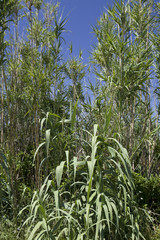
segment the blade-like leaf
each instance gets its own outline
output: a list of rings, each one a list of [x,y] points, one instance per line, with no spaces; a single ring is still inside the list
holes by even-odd
[[[78,101],[78,99],[74,107],[72,116],[71,117],[71,126],[72,132],[74,130],[74,126],[76,121],[76,113]]]
[[[56,172],[56,176],[57,186],[59,190],[61,182],[63,172],[63,168],[64,168],[65,161],[62,161],[58,167],[57,165]]]

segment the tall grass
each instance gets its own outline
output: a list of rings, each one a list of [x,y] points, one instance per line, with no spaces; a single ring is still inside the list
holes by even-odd
[[[93,134],[87,132],[89,141],[84,140],[85,143],[82,148],[83,156],[79,154],[71,159],[67,150],[66,157],[45,180],[39,191],[35,191],[30,205],[21,210],[20,214],[28,209],[29,214],[23,225],[27,227],[27,232],[26,236],[28,240],[33,240],[73,239],[85,240],[94,239],[98,240],[107,239],[131,239],[133,240],[144,239],[140,231],[138,223],[138,210],[135,205],[133,199],[133,184],[132,180],[131,167],[127,152],[115,138],[104,139],[97,135],[98,129],[98,125],[94,125],[94,129]],[[89,149],[89,154],[85,154],[86,144]]]

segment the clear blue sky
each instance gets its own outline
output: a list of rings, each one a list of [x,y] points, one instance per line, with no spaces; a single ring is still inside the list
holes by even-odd
[[[100,17],[104,11],[104,7],[112,6],[110,5],[114,2],[110,0],[60,0],[60,10],[64,9],[64,14],[62,15],[66,16],[69,14],[68,19],[69,17],[69,19],[66,25],[66,28],[72,32],[65,33],[64,37],[66,41],[67,45],[68,44],[72,42],[73,46],[73,54],[74,56],[78,56],[80,50],[84,51],[82,56],[85,63],[86,62],[87,62],[89,55],[89,51],[91,51],[91,47],[95,42],[96,40],[93,33],[92,34],[92,30],[91,26],[95,25],[97,21]]]

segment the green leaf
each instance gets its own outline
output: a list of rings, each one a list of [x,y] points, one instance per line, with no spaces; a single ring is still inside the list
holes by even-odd
[[[57,186],[59,190],[61,182],[63,172],[63,168],[64,168],[65,161],[62,161],[58,167],[57,165],[56,172],[56,176]]]
[[[57,230],[60,226],[62,221],[64,218],[65,217],[61,217],[56,223],[53,227],[51,231],[52,231],[52,234],[57,231]]]
[[[88,230],[89,224],[89,218],[90,208],[90,204],[87,203],[86,206],[86,213],[85,217],[86,221],[86,230]]]
[[[74,173],[74,183],[75,181],[76,176],[77,162],[77,157],[74,157],[73,159]]]
[[[47,157],[48,159],[49,151],[50,137],[50,131],[52,130],[49,129],[47,130],[46,131],[46,149]]]
[[[69,173],[69,151],[65,151],[67,163],[67,169]]]
[[[111,117],[112,109],[112,103],[109,110],[109,113],[108,110],[106,111],[105,118],[104,131],[104,132],[106,136],[109,126]]]
[[[54,191],[54,196],[55,200],[56,210],[58,214],[59,217],[59,191],[57,190],[58,191]]]
[[[72,116],[71,117],[71,126],[72,132],[74,130],[74,126],[76,121],[76,113],[78,101],[78,99],[74,107]]]
[[[49,112],[49,113],[50,116],[54,116],[58,118],[61,118],[59,115],[52,113]]]
[[[28,240],[30,240],[34,239],[36,231],[38,231],[41,227],[43,223],[43,221],[39,221],[35,226],[32,231],[30,235],[29,236]]]
[[[46,230],[42,230],[34,239],[35,240],[41,240],[46,232]]]
[[[97,202],[96,200],[96,206],[97,216],[96,231],[95,235],[95,239],[98,239],[98,235],[100,230],[100,226],[101,222],[100,224],[101,219],[102,209],[102,204],[99,200],[99,198]]]
[[[33,161],[35,162],[35,159],[38,152],[41,147],[47,143],[45,142],[44,142],[40,144],[36,150],[36,152],[35,152]]]
[[[107,205],[103,205],[103,207],[105,215],[107,222],[108,228],[109,234],[110,232],[110,224],[109,213]]]

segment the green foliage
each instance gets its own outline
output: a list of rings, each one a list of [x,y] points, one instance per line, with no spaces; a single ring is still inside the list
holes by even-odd
[[[137,215],[138,211],[132,199],[133,193],[133,185],[131,172],[131,168],[127,152],[116,139],[106,139],[107,144],[98,140],[97,129],[98,125],[94,125],[94,134],[88,133],[92,141],[85,144],[90,145],[90,154],[80,158],[74,157],[70,161],[68,153],[66,161],[61,162],[59,166],[57,166],[56,171],[52,173],[56,180],[56,186],[54,182],[52,175],[48,176],[39,191],[34,192],[31,204],[28,206],[29,216],[23,224],[29,226],[27,238],[31,240],[34,239],[85,239],[104,239],[104,236],[108,235],[110,239],[129,239],[133,235],[135,240],[143,238],[139,228]],[[26,211],[26,207],[19,213],[22,214]]]
[[[140,174],[136,173],[134,173],[133,176],[134,176],[134,180],[136,192],[137,199],[136,200],[139,206],[141,207],[145,207],[147,208],[154,213],[157,214],[155,217],[157,220],[160,220],[160,218],[158,217],[160,213],[160,200],[159,202],[160,196],[160,177],[157,175],[153,176],[153,175],[148,179]]]
[[[156,144],[155,137],[151,140],[152,142],[149,147],[150,139],[148,135],[158,127],[158,113],[155,121],[152,117],[152,98],[151,89],[155,89],[156,84],[152,84],[151,77],[154,58],[153,51],[153,34],[152,29],[155,23],[155,16],[152,10],[152,1],[130,1],[125,3],[124,1],[115,1],[112,8],[107,9],[98,21],[93,30],[97,39],[97,44],[92,53],[92,60],[96,67],[96,74],[101,86],[96,97],[95,105],[97,105],[98,111],[94,115],[98,120],[99,125],[103,125],[104,118],[104,111],[108,110],[109,107],[112,103],[112,115],[111,122],[114,127],[114,131],[121,135],[121,142],[127,149],[130,156],[135,155],[131,158],[133,169],[140,163],[143,169],[142,173],[144,170],[149,177],[153,169],[154,149]],[[158,46],[155,40],[155,47],[156,55],[159,56]],[[148,136],[146,141],[141,141],[144,136]],[[146,165],[145,158],[145,154],[149,157]],[[154,79],[159,87],[158,79]],[[136,150],[140,143],[141,149]],[[157,33],[159,27],[157,25]],[[138,160],[136,163],[136,157]]]
[[[159,17],[160,3],[154,5],[151,0],[122,1],[115,1],[112,8],[106,9],[93,29],[98,42],[93,49],[89,76],[80,51],[79,57],[74,57],[72,43],[69,47],[70,55],[68,59],[63,59],[65,26],[68,20],[59,11],[59,3],[52,4],[39,0],[20,1],[8,0],[0,0],[0,7],[0,222],[0,239],[17,239],[27,227],[26,240],[69,239],[81,239],[134,240],[143,239],[150,240],[153,223],[158,224],[160,211],[159,196],[160,198],[159,161],[160,152],[159,143],[159,110],[160,50]],[[158,238],[159,231],[157,227],[153,238]],[[24,34],[20,30],[24,22],[25,27]],[[17,226],[23,223],[20,233]],[[96,84],[92,79],[96,72]],[[137,170],[141,173],[136,175],[133,170]],[[20,213],[17,217],[19,209],[23,209]],[[13,235],[9,234],[12,229]]]
[[[156,227],[152,238],[150,239],[153,240],[160,240],[160,230],[159,226],[157,227]]]
[[[12,217],[12,199],[11,182],[10,177],[9,168],[6,157],[5,156],[3,153],[4,152],[0,152],[0,170],[0,210],[3,215],[8,215],[8,217]]]
[[[4,222],[0,222],[0,240],[13,240],[17,239],[17,233],[15,229],[16,229],[12,222],[8,221],[10,220],[5,220],[5,224]],[[19,240],[23,239],[25,238],[22,238]]]

